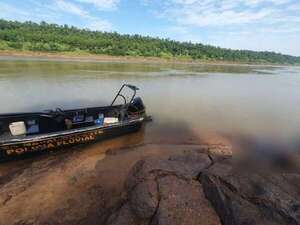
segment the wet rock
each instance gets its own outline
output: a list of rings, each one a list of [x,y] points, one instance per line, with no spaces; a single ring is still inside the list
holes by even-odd
[[[107,224],[114,225],[132,225],[137,224],[142,225],[144,224],[140,221],[138,219],[133,213],[131,209],[129,204],[126,204],[122,206],[118,211],[114,212],[108,220]]]
[[[200,180],[203,186],[206,197],[210,200],[224,225],[238,225],[242,224],[261,225],[275,225],[279,224],[300,225],[300,190],[299,186],[300,182],[300,174],[275,170],[269,171],[265,168],[265,170],[251,170],[239,167],[235,167],[231,160],[224,160],[213,165],[206,171],[202,173]]]
[[[297,157],[293,157],[293,163],[289,163],[288,169],[283,171],[281,165],[277,168],[271,168],[252,160],[234,162],[231,156],[218,154],[199,152],[194,150],[185,152],[167,157],[148,158],[140,161],[134,166],[129,175],[125,187],[125,208],[116,212],[123,220],[114,220],[114,225],[122,224],[173,225],[182,224],[186,225],[201,224],[211,224],[238,225],[300,225],[300,177],[299,170],[294,165],[298,165]]]
[[[197,177],[200,172],[211,165],[212,161],[207,154],[200,153],[196,151],[184,151],[183,153],[175,154],[171,156],[167,157],[159,157],[147,158],[146,160],[142,160],[138,161],[131,171],[126,184],[126,189],[129,191],[133,189],[138,184],[147,180],[154,179],[160,176],[170,175],[174,175],[188,179],[192,179]]]
[[[196,221],[200,221],[201,216],[209,216],[204,209],[208,209],[214,219],[218,220],[215,212],[203,195],[201,187],[197,180],[199,173],[210,166],[212,162],[211,158],[207,155],[209,147],[194,145],[171,145],[148,144],[132,148],[124,148],[116,154],[104,156],[101,144],[86,151],[60,152],[19,161],[13,161],[0,165],[0,225],[13,225],[17,224],[30,225],[52,225],[61,224],[80,225],[113,224],[132,225],[137,224],[142,225],[180,222],[188,224],[192,221],[183,221],[180,217],[192,218]],[[126,181],[129,171],[140,158],[145,158],[137,163]],[[186,203],[185,199],[195,199],[197,203],[193,201]],[[205,212],[198,216],[196,211]],[[123,141],[128,144],[127,136]],[[171,189],[166,185],[175,186]],[[168,218],[169,213],[174,216]]]
[[[151,180],[152,181],[146,181],[141,183],[137,185],[133,191],[131,191],[131,194],[129,198],[129,202],[132,210],[136,215],[138,217],[144,219],[150,219],[153,215],[155,212],[159,202],[158,197],[157,183],[155,181]]]
[[[210,204],[206,199],[202,190],[202,188],[199,182],[192,180],[179,179],[174,176],[169,176],[159,179],[160,203],[156,213],[153,219],[152,225],[199,225],[197,224],[209,225],[220,224],[219,220],[216,215]]]
[[[224,147],[214,146],[204,150],[195,148],[185,151],[171,147],[168,154],[160,154],[138,161],[128,175],[128,171],[136,160],[141,158],[139,151],[133,163],[124,163],[122,167],[115,170],[117,164],[123,162],[125,156],[131,159],[132,155],[115,155],[119,160],[108,159],[98,162],[96,167],[96,161],[87,157],[84,164],[80,158],[70,156],[70,160],[51,160],[35,162],[28,168],[16,171],[0,178],[0,224],[6,225],[13,224],[27,225],[36,224],[72,224],[147,225],[192,225],[196,224],[207,225],[221,224],[228,225],[300,225],[300,183],[299,156],[289,155],[285,157],[281,155],[269,159],[268,163],[261,157],[250,161],[248,156],[246,161],[233,162],[229,152],[225,154]],[[150,146],[148,156],[154,151],[156,147]],[[22,207],[29,200],[32,207]],[[277,165],[278,168],[270,168],[265,165],[272,166]],[[124,189],[122,194],[122,188],[125,181]]]
[[[210,157],[206,154],[195,151],[184,151],[183,153],[177,154],[167,157],[154,157],[141,160],[132,168],[125,186],[125,190],[127,198],[123,207],[113,214],[111,218],[108,220],[108,224],[119,225],[127,224],[168,225],[175,225],[179,224],[190,225],[198,224],[209,225],[220,224],[219,219],[209,202],[205,197],[201,185],[197,180],[199,173],[209,167],[212,163]]]

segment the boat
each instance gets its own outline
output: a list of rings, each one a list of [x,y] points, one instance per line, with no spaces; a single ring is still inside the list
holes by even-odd
[[[138,131],[147,119],[145,107],[141,98],[136,96],[137,91],[139,90],[136,86],[124,83],[109,106],[63,110],[59,108],[52,110],[47,110],[39,112],[25,113],[20,113],[0,114],[0,159],[21,155],[27,153],[46,151],[51,151],[55,149],[98,141]],[[130,97],[125,95],[124,89],[129,89]],[[121,98],[122,104],[117,104]]]

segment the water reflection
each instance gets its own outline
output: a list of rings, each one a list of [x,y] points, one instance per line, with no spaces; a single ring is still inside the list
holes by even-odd
[[[155,63],[132,63],[110,62],[101,63],[97,62],[78,62],[62,60],[60,61],[34,60],[25,60],[17,59],[5,60],[0,58],[1,63],[0,72],[0,76],[10,75],[12,77],[20,75],[20,73],[24,76],[50,76],[48,75],[56,76],[84,74],[94,73],[103,74],[107,73],[111,74],[128,75],[132,74],[135,75],[156,75],[160,72],[166,72],[162,75],[166,75],[169,73],[191,73],[197,74],[198,73],[249,73],[257,71],[257,73],[268,73],[274,69],[273,67],[269,67],[263,66],[255,67],[247,65],[240,66],[234,65],[219,65],[197,64],[173,64],[167,63],[163,64]]]

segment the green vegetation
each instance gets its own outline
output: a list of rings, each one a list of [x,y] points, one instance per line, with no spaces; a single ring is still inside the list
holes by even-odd
[[[300,57],[297,57],[270,52],[259,52],[243,50],[235,50],[227,49],[200,44],[195,44],[188,42],[180,42],[164,39],[145,37],[138,35],[121,35],[117,33],[102,32],[76,28],[65,25],[61,26],[54,24],[49,24],[42,22],[39,24],[31,22],[24,22],[24,23],[13,21],[0,20],[0,50],[18,50],[52,52],[83,52],[95,54],[101,54],[117,56],[133,56],[158,57],[168,59],[172,58],[186,60],[195,59],[217,61],[227,61],[249,63],[267,63],[290,64],[300,64]]]

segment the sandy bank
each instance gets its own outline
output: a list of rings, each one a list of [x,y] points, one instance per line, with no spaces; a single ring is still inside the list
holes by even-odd
[[[59,52],[61,53],[40,52],[24,51],[0,50],[0,57],[12,57],[22,59],[50,60],[54,60],[54,61],[58,60],[75,61],[84,61],[91,62],[89,61],[104,62],[118,62],[123,63],[121,62],[134,63],[160,63],[183,64],[197,64],[220,65],[230,65],[251,66],[284,66],[286,65],[270,64],[264,64],[235,62],[229,61],[196,60],[174,59],[167,59],[155,57],[147,57],[137,56],[139,57],[131,56],[118,56],[100,55],[85,53]]]

